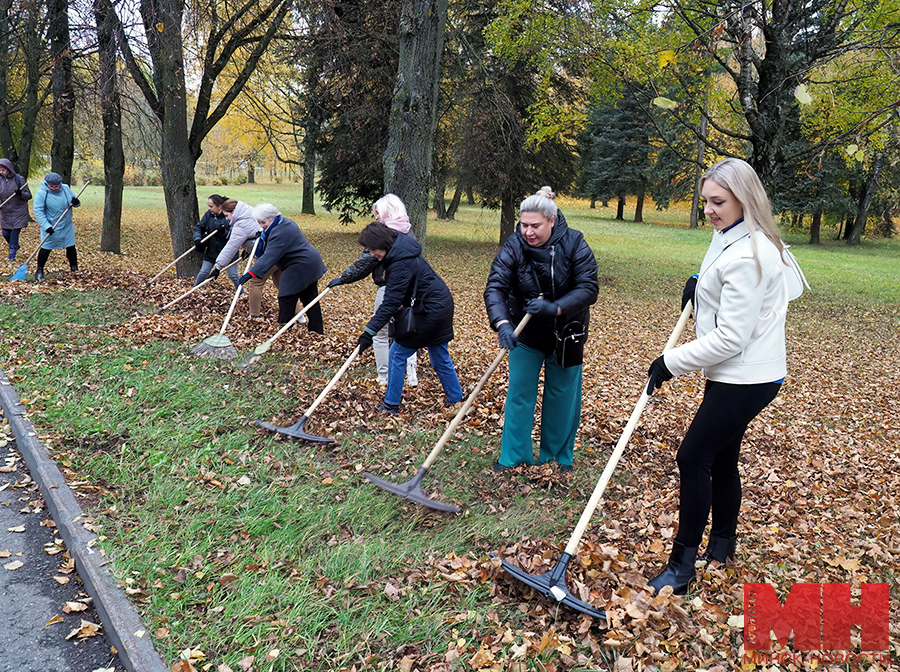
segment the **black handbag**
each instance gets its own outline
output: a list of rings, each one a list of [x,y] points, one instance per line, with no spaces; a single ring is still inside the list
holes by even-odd
[[[413,287],[410,306],[400,308],[391,320],[389,324],[389,337],[398,341],[408,340],[416,336],[417,332],[414,314],[414,310],[416,305],[416,295],[418,280],[418,276],[416,276]]]
[[[584,348],[587,338],[587,332],[586,325],[577,320],[573,320],[564,325],[563,330],[555,332],[556,340],[555,352],[557,365],[566,368],[583,364]]]

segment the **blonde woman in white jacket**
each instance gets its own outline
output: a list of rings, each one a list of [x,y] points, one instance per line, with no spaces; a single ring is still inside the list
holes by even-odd
[[[687,281],[682,300],[683,307],[690,299],[694,306],[696,339],[666,352],[649,366],[648,394],[673,377],[701,368],[707,380],[704,398],[676,455],[680,476],[679,528],[665,569],[648,583],[658,592],[668,584],[676,594],[683,594],[695,577],[694,565],[711,510],[713,516],[707,549],[700,559],[722,563],[734,556],[741,490],[738,462],[741,441],[750,422],[774,399],[786,375],[785,318],[789,298],[785,272],[789,272],[787,253],[780,238],[765,191],[755,171],[744,161],[728,158],[713,165],[702,178],[701,193],[705,203],[704,211],[716,231],[698,274]]]

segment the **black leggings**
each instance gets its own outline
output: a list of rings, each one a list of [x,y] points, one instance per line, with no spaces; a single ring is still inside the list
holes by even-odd
[[[71,267],[77,266],[77,251],[75,245],[65,248],[67,259]],[[44,267],[50,255],[51,250],[41,248],[38,253],[37,258],[37,267],[42,268]]]
[[[296,314],[296,308],[298,300],[307,305],[318,296],[317,283],[313,282],[298,293],[278,297],[279,309],[278,322],[284,324],[290,321]],[[306,313],[308,320],[307,329],[320,334],[324,333],[323,319],[320,305],[317,301]]]
[[[776,396],[781,383],[770,383],[743,385],[707,381],[703,400],[677,453],[677,459],[680,475],[680,496],[679,527],[676,540],[688,547],[699,547],[711,508],[712,512],[711,533],[728,538],[735,536],[742,495],[738,461],[741,442],[748,425]]]

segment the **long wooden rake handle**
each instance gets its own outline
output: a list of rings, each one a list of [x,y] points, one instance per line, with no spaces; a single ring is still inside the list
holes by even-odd
[[[216,279],[210,277],[203,281],[164,306],[156,310],[154,314],[159,314],[178,302],[205,286],[209,283],[214,281]],[[221,270],[225,271],[239,263],[240,259],[237,259],[230,263]]]
[[[311,417],[316,409],[334,387],[350,366],[355,359],[360,353],[360,345],[356,347],[345,362],[318,396],[303,414],[307,418]]]
[[[229,323],[242,290],[242,285],[238,285],[235,290],[235,293],[225,319],[219,332],[220,336],[224,334]],[[247,261],[245,268],[244,273],[248,273],[254,261],[254,257],[260,238],[258,237],[254,240],[254,244]]]
[[[167,265],[155,276],[148,281],[147,285],[153,284],[162,274],[194,251],[195,247],[193,246],[187,250]],[[218,233],[218,230],[212,232],[205,237],[201,239],[201,243],[205,242],[210,239]]]
[[[473,390],[435,445],[423,464],[423,468],[428,469],[436,459],[444,446],[452,436],[463,419],[474,403],[475,399],[482,390],[489,378],[507,353],[509,349],[503,348],[496,356],[485,372],[481,377]],[[531,318],[531,313],[526,313],[514,331],[516,337],[520,334]]]
[[[12,194],[1,203],[0,202],[0,207],[1,207],[7,203],[16,195],[14,190],[14,192]]]
[[[571,556],[575,555],[579,543],[595,510],[599,504],[614,470],[636,426],[649,397],[647,393],[647,383],[645,382],[638,402],[591,496],[585,509],[580,518],[566,547],[564,552]],[[692,312],[692,303],[688,302],[662,352],[670,350],[677,342]]]

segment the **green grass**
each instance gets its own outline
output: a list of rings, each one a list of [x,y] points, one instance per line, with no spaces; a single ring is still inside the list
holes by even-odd
[[[290,377],[291,357],[275,352],[267,355],[264,374],[242,375],[228,364],[192,357],[182,345],[163,342],[135,345],[111,336],[103,327],[128,320],[130,313],[121,290],[108,290],[40,292],[0,302],[0,362],[15,369],[14,381],[42,431],[52,434],[52,452],[74,479],[100,484],[104,494],[89,503],[119,579],[132,590],[164,659],[171,663],[183,647],[202,648],[210,661],[237,669],[237,660],[252,654],[259,665],[272,648],[283,652],[267,670],[332,670],[376,656],[373,666],[386,665],[399,647],[412,644],[435,661],[442,659],[450,628],[475,642],[475,621],[491,610],[506,609],[490,597],[488,584],[456,592],[439,578],[408,575],[424,569],[427,557],[478,556],[524,537],[564,541],[597,475],[578,471],[571,491],[532,489],[500,494],[488,471],[497,451],[497,438],[468,432],[443,453],[425,484],[470,507],[464,516],[437,516],[361,482],[360,465],[398,483],[412,477],[440,431],[414,419],[391,431],[361,425],[330,449],[280,439],[255,429],[256,418],[297,413],[299,393]],[[583,202],[561,201],[570,225],[584,232],[599,260],[603,291],[622,304],[670,307],[678,302],[685,277],[698,268],[712,232],[685,228],[685,212],[649,213],[647,225],[612,221],[610,210],[589,210]],[[789,241],[813,288],[802,300],[807,316],[845,306],[876,309],[897,324],[898,241],[868,240],[854,249],[828,239],[816,248],[791,235]],[[451,285],[475,307],[496,245],[498,213],[464,205],[456,222],[430,222],[425,255]],[[332,259],[351,261],[357,228],[337,226],[335,214],[302,220],[308,234]],[[300,211],[299,184],[199,188],[201,195],[215,191],[253,203],[272,201],[288,215]],[[165,230],[161,188],[129,188],[127,208],[156,216],[155,230]],[[102,205],[102,188],[90,186],[83,199],[87,215]],[[329,378],[333,365],[306,361],[304,375]],[[526,616],[510,607],[499,622],[520,623]],[[625,464],[616,479],[631,478]],[[350,372],[351,384],[366,374]],[[228,573],[236,577],[232,583],[219,581]],[[482,324],[481,314],[464,318]]]

